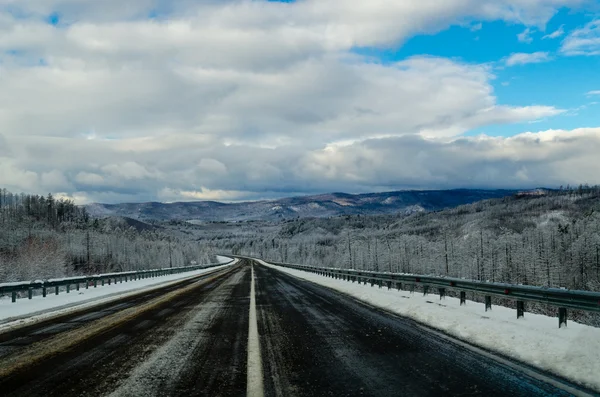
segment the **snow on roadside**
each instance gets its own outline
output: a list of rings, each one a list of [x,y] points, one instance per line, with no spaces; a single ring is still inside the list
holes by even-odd
[[[216,256],[217,260],[217,263],[227,263],[231,261],[233,259],[229,257],[226,256],[218,255]]]
[[[12,304],[10,297],[0,298],[0,331],[10,328],[41,320],[45,318],[90,306],[118,300],[141,291],[162,287],[190,278],[230,266],[238,262],[238,258],[229,264],[181,273],[102,286],[86,288],[82,286],[79,291],[73,290],[69,293],[63,291],[58,295],[48,294],[46,298],[35,296],[30,300],[22,297]]]
[[[558,318],[526,313],[525,318],[516,319],[516,310],[496,305],[491,311],[485,312],[483,304],[470,301],[461,307],[459,299],[450,297],[440,300],[438,295],[432,294],[425,296],[417,292],[391,290],[330,278],[312,273],[273,265],[260,261],[264,265],[305,280],[319,284],[347,294],[367,303],[415,320],[467,342],[521,361],[579,383],[592,389],[600,391],[600,328],[588,326],[569,321],[566,328],[558,328]]]

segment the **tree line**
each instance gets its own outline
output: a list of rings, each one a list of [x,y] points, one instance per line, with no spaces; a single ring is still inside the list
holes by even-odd
[[[161,267],[177,267],[200,263],[213,263],[215,259],[214,250],[209,244],[174,235],[160,226],[152,226],[119,218],[91,219],[85,208],[75,205],[73,201],[66,199],[55,199],[51,194],[47,196],[14,194],[3,188],[0,192],[0,282],[18,281],[118,271],[137,270]]]

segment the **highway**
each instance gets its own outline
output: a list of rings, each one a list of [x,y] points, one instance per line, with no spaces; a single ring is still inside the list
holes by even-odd
[[[560,396],[592,394],[562,380],[516,365],[508,365],[407,320],[373,308],[344,295],[266,267],[243,260],[237,265],[154,291],[140,294],[118,303],[106,304],[32,325],[0,335],[0,395],[9,396],[375,396],[503,395],[522,396],[553,395]]]

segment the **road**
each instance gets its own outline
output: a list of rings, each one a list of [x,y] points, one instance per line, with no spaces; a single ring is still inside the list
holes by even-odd
[[[341,294],[266,267],[242,261],[239,265],[185,282],[177,286],[138,296],[122,302],[51,320],[0,336],[0,394],[8,396],[181,396],[243,396],[248,394],[271,396],[411,396],[467,395],[503,396],[572,395],[547,382],[544,375],[531,376],[424,329],[412,322],[370,307]]]

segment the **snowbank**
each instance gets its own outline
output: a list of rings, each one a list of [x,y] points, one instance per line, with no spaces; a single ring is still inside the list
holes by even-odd
[[[521,361],[571,380],[593,389],[600,391],[600,329],[569,321],[568,327],[558,329],[558,318],[526,313],[525,318],[516,319],[516,310],[494,305],[491,311],[485,312],[484,304],[467,301],[467,305],[461,306],[459,299],[448,297],[441,300],[438,295],[432,294],[425,296],[417,292],[391,290],[326,277],[303,271],[277,266],[258,261],[264,265],[308,281],[325,286],[352,296],[367,303],[415,320],[467,342]]]
[[[32,299],[19,299],[16,303],[12,303],[9,297],[0,298],[0,330],[23,324],[70,311],[77,310],[84,307],[121,299],[138,292],[166,286],[170,284],[230,266],[238,262],[237,258],[232,263],[200,270],[126,282],[86,289],[82,287],[79,291],[73,290],[69,293],[63,292],[58,295],[48,294],[46,298],[36,296]],[[232,258],[227,258],[229,263]]]
[[[222,263],[222,264],[230,262],[233,259],[230,257],[218,255],[216,256],[217,260],[217,263]]]

